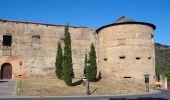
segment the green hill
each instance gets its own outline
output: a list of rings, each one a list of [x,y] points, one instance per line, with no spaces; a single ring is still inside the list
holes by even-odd
[[[170,73],[170,46],[166,45],[163,45],[159,43],[155,43],[155,54],[156,68],[156,74],[158,75],[167,73],[168,70]]]

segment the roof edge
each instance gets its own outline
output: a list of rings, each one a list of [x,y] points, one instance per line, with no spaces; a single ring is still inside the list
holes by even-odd
[[[156,28],[157,27],[153,24],[144,22],[125,22],[123,23],[115,23],[106,25],[101,27],[96,30],[96,34],[97,33],[104,28],[106,28],[112,26],[120,25],[131,24],[141,24],[149,26],[153,28],[154,31]]]
[[[38,24],[36,25],[40,24],[39,25],[52,26],[62,26],[60,27],[65,26],[67,25],[63,25],[61,24],[59,25],[55,24],[51,24],[38,22],[34,22],[24,21],[12,20],[8,20],[0,19],[0,21],[9,22],[21,23],[28,24]],[[78,28],[86,28],[91,30],[95,30],[96,29],[87,28],[89,27],[79,26],[74,26],[70,25],[69,27]]]

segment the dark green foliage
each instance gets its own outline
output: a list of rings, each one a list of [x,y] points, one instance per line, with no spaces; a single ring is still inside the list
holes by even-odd
[[[64,42],[65,46],[64,49],[63,64],[63,69],[62,74],[63,76],[62,77],[66,84],[70,86],[72,82],[72,78],[74,78],[73,66],[72,61],[72,57],[71,44],[71,40],[69,31],[68,26],[69,28],[68,24],[66,27],[65,25],[65,32],[64,37],[65,35]]]
[[[89,57],[89,62],[87,62],[91,65],[87,66],[86,67],[86,75],[88,80],[91,81],[95,81],[96,80],[97,68],[96,57],[96,53],[94,45],[92,43],[91,48],[91,49]]]
[[[167,77],[170,78],[170,70],[167,70],[163,72],[162,75]]]
[[[155,43],[155,54],[156,68],[156,75],[159,76],[160,74],[167,75],[168,72],[166,71],[170,71],[170,46],[164,45],[158,44],[160,43]]]
[[[56,75],[60,80],[62,77],[62,68],[63,70],[62,65],[62,48],[60,43],[58,43],[58,46],[56,59],[55,66],[56,70],[55,71]]]
[[[87,77],[86,73],[87,61],[87,54],[85,54],[85,58],[84,65],[84,76]]]

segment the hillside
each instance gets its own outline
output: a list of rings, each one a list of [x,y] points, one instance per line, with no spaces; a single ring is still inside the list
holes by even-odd
[[[156,67],[156,71],[157,75],[158,75],[163,72],[169,69],[170,71],[170,46],[166,45],[158,44],[160,43],[155,43],[155,53]]]

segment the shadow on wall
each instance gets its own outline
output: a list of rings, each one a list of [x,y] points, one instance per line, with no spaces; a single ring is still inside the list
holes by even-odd
[[[153,98],[148,97],[144,98],[140,98],[132,99],[120,98],[111,98],[108,100],[167,100],[169,99],[159,98]]]

